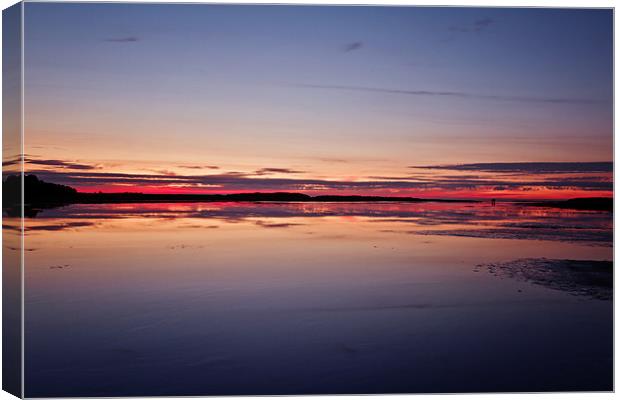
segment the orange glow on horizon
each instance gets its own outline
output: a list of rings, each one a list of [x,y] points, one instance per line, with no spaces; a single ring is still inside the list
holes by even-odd
[[[238,168],[197,165],[186,166],[133,162],[105,163],[75,160],[63,161],[55,159],[47,160],[28,155],[26,159],[26,173],[36,175],[44,181],[70,186],[81,192],[88,193],[199,194],[267,193],[282,192],[302,193],[313,196],[328,195],[352,196],[413,197],[427,199],[456,199],[557,200],[582,197],[613,197],[613,190],[607,189],[613,183],[613,174],[603,169],[547,172],[540,170],[531,172],[519,164],[511,170],[481,168],[474,164],[472,169],[447,168],[439,166],[419,167],[386,164],[375,170],[364,164],[349,164],[338,162],[339,168],[327,172],[320,167],[286,167],[278,163],[277,167],[265,168],[257,164]],[[356,169],[364,173],[352,174]]]

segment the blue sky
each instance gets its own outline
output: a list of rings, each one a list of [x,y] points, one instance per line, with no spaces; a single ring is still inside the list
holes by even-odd
[[[612,30],[612,10],[553,9],[210,5],[25,3],[27,133],[36,155],[67,159],[113,164],[130,171],[129,161],[136,163],[168,165],[178,161],[216,164],[231,170],[277,167],[314,171],[315,175],[352,179],[371,170],[393,174],[409,165],[450,164],[483,162],[610,161],[612,157]],[[328,164],[327,159],[346,159],[348,166]]]

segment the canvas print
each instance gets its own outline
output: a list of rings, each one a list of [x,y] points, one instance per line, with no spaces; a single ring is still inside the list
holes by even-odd
[[[613,10],[601,9],[277,5],[24,2],[4,10],[4,116],[3,209],[5,390],[28,397],[69,397],[613,391]]]

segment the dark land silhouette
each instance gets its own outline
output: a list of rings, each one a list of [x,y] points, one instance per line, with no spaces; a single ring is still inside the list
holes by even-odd
[[[129,192],[119,193],[85,193],[68,186],[43,181],[34,175],[24,175],[24,204],[41,208],[72,204],[138,203],[145,202],[406,202],[410,203],[423,202],[463,202],[480,203],[478,200],[432,199],[409,197],[371,196],[353,195],[329,195],[311,196],[306,194],[289,192],[218,194],[153,194]],[[572,199],[561,201],[523,202],[524,205],[586,210],[613,211],[613,198],[593,198]],[[3,182],[3,200],[5,208],[20,206],[21,180],[19,175],[10,175]]]
[[[67,203],[74,202],[78,195],[78,191],[68,186],[51,183],[40,180],[34,175],[25,175],[23,187],[24,193],[25,203],[41,204],[46,203]],[[9,175],[3,182],[3,200],[4,206],[11,206],[20,204],[22,186],[20,175]]]
[[[40,205],[111,203],[168,202],[425,202],[429,201],[452,202],[477,202],[473,200],[427,199],[408,197],[367,196],[355,195],[332,195],[312,196],[301,193],[287,192],[263,192],[224,194],[152,194],[135,192],[109,193],[96,192],[92,193],[79,192],[72,187],[43,181],[34,175],[24,175],[24,204],[42,206]],[[7,177],[3,183],[3,199],[5,206],[20,204],[21,181],[19,175],[12,175]]]
[[[605,211],[613,211],[613,197],[591,197],[589,198],[576,198],[558,201],[550,201],[526,203],[531,206],[560,208],[578,210]]]

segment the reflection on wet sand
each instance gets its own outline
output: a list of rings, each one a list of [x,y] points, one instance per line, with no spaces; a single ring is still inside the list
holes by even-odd
[[[593,285],[577,273],[558,273],[557,267],[535,261],[497,269],[499,277],[473,271],[477,265],[509,266],[512,260],[578,260],[580,268],[612,259],[611,239],[600,232],[611,232],[611,213],[531,208],[513,205],[432,204],[186,203],[154,204],[77,205],[45,210],[26,221],[26,247],[37,250],[26,253],[26,378],[31,396],[368,393],[491,391],[611,390],[612,364],[612,302],[600,291],[582,297],[543,283],[540,278],[561,282],[560,288]],[[488,235],[427,234],[431,230],[451,232],[515,228],[516,235],[499,238]],[[546,223],[556,232],[553,238],[539,232]],[[6,217],[4,224],[18,223]],[[575,233],[586,235],[575,241]]]
[[[265,228],[285,228],[304,225],[298,222],[291,222],[291,218],[328,217],[355,217],[378,223],[390,223],[399,229],[382,229],[383,233],[395,233],[505,239],[518,239],[579,242],[600,246],[611,246],[613,241],[612,214],[608,212],[553,209],[542,209],[519,204],[506,203],[494,208],[484,204],[402,203],[180,203],[151,203],[143,204],[74,205],[37,211],[38,218],[29,219],[26,231],[59,230],[86,227],[96,224],[98,220],[132,218],[170,220],[182,219],[194,221],[191,227],[212,229],[219,227],[211,222],[217,221],[230,223],[248,221]],[[4,226],[8,229],[13,228],[9,222]]]
[[[455,236],[479,238],[514,239],[545,240],[551,241],[584,242],[592,245],[603,246],[612,246],[613,238],[613,232],[608,229],[586,228],[575,228],[565,227],[560,228],[554,227],[547,228],[531,227],[517,227],[513,228],[459,229],[442,230],[410,231],[410,233],[425,235],[434,235]]]

